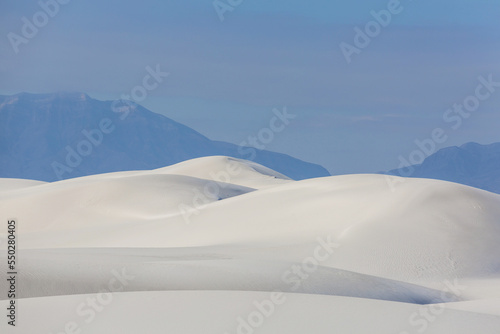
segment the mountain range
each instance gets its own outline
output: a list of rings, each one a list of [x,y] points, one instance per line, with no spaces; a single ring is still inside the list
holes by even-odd
[[[425,178],[443,180],[463,184],[497,193],[500,193],[500,143],[495,143],[486,145],[470,142],[458,147],[456,146],[444,148],[426,158],[421,164],[388,171],[384,174],[408,177]]]
[[[10,96],[0,96],[0,178],[20,178],[47,181],[53,181],[95,174],[120,171],[153,169],[163,167],[198,157],[221,155],[250,160],[268,167],[297,180],[331,175],[326,169],[318,165],[302,161],[287,155],[219,141],[213,141],[192,129],[130,101],[101,101],[94,99],[83,93],[65,93],[39,94],[22,93]]]
[[[164,167],[188,160],[208,156],[226,156],[254,161],[296,180],[326,176],[330,175],[326,169],[318,165],[302,161],[284,154],[209,139],[198,132],[163,115],[151,111],[131,101],[99,101],[83,93],[65,93],[37,94],[22,93],[10,96],[0,96],[0,177],[53,181],[89,175],[128,170],[147,170]],[[438,179],[467,185],[500,194],[500,143],[485,145],[471,142],[463,145],[444,148],[427,157],[421,164],[391,170],[382,174],[408,177]]]

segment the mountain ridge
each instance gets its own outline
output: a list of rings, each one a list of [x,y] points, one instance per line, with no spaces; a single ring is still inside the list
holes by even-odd
[[[156,113],[133,102],[120,100],[110,101],[99,101],[81,92],[61,92],[48,94],[21,93],[9,96],[0,96],[0,159],[4,162],[0,168],[0,177],[31,179],[45,181],[51,181],[88,175],[127,170],[143,170],[163,167],[187,160],[205,156],[220,155],[252,160],[297,180],[330,175],[323,167],[300,160],[284,154],[247,147],[211,140],[200,133],[163,115]]]
[[[409,166],[384,172],[381,174],[409,177],[436,179],[458,183],[467,185],[496,193],[500,193],[500,143],[493,143],[484,145],[473,142],[469,142],[459,146],[451,146],[439,150],[425,159],[421,164]]]

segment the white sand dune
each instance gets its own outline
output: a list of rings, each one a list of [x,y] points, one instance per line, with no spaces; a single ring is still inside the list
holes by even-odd
[[[245,333],[288,333],[293,334],[314,333],[319,334],[342,333],[398,334],[405,333],[418,333],[441,334],[445,333],[464,334],[478,333],[485,334],[497,334],[500,327],[500,318],[495,316],[447,309],[437,316],[431,315],[427,306],[346,297],[297,294],[285,294],[276,298],[277,304],[269,304],[271,294],[263,292],[212,291],[177,291],[161,292],[154,291],[134,293],[118,293],[102,296],[103,304],[98,304],[94,309],[89,301],[98,299],[95,295],[82,295],[26,299],[20,300],[19,307],[25,314],[17,330],[7,329],[1,333],[64,333],[65,328],[77,332],[98,334],[119,333],[123,334],[206,333],[222,334]],[[3,309],[7,304],[2,301],[0,305]],[[265,311],[260,311],[256,304],[261,306]]]
[[[39,181],[22,179],[18,179],[0,178],[0,193],[4,193],[35,186],[44,184],[47,182]]]
[[[239,250],[226,247],[210,247],[206,248],[152,249],[134,248],[136,249],[106,248],[25,250],[21,254],[23,261],[23,269],[18,279],[24,283],[19,290],[20,298],[92,293],[97,293],[109,281],[111,271],[125,268],[128,275],[134,276],[134,280],[124,287],[123,291],[199,290],[284,291],[302,293],[346,296],[386,300],[420,304],[436,303],[444,301],[459,301],[460,297],[452,296],[443,300],[440,291],[415,285],[323,266],[319,266],[311,276],[299,282],[282,279],[284,273],[302,260],[298,257],[295,262],[280,261],[268,256],[263,260],[262,255],[254,256],[252,249]]]
[[[34,323],[55,332],[64,322],[64,316],[84,294],[99,293],[117,271],[124,270],[135,279],[121,288],[109,310],[86,327],[89,333],[103,333],[123,317],[123,333],[137,333],[130,306],[135,303],[144,305],[136,315],[153,326],[150,333],[236,332],[236,315],[256,299],[277,290],[287,292],[286,311],[268,319],[258,332],[321,333],[325,332],[414,333],[421,327],[408,317],[423,304],[444,303],[445,312],[428,321],[428,333],[470,333],[475,324],[484,333],[497,333],[500,328],[500,318],[497,310],[500,270],[500,196],[466,186],[435,180],[398,178],[379,175],[350,175],[295,181],[257,164],[227,157],[206,157],[155,170],[104,174],[51,183],[30,182],[23,180],[0,180],[0,210],[4,219],[17,218],[20,247],[20,306],[31,321],[23,323],[23,333],[29,333]],[[61,316],[49,319],[34,313],[43,302],[61,311]],[[213,312],[213,328],[202,325]],[[5,290],[7,283],[0,280],[0,290]],[[2,266],[6,261],[4,251],[0,256]],[[176,315],[179,309],[185,310],[185,316]],[[170,313],[175,303],[180,308]]]
[[[260,189],[291,182],[292,180],[286,176],[266,167],[253,162],[235,158],[222,156],[213,156],[201,158],[193,159],[170,166],[154,170],[155,173],[163,173],[183,175],[229,183]]]

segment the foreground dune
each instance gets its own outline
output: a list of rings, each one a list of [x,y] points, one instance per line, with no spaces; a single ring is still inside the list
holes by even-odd
[[[288,333],[292,334],[315,333],[319,334],[340,333],[359,333],[382,334],[391,333],[468,334],[473,333],[496,334],[500,325],[500,320],[497,316],[440,308],[431,309],[427,306],[345,297],[296,294],[273,294],[263,292],[227,291],[175,291],[161,292],[151,291],[135,293],[118,293],[102,296],[102,303],[93,295],[82,295],[55,297],[47,297],[21,300],[19,306],[30,319],[21,322],[16,331],[24,333],[58,333],[70,329],[84,333],[102,334],[115,333],[129,334],[144,333],[154,334],[175,333],[218,333],[222,334],[245,333]],[[432,310],[440,313],[433,316]],[[0,302],[1,307],[5,306],[5,302]]]

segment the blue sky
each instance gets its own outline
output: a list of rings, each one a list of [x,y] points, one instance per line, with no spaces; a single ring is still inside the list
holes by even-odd
[[[442,121],[447,109],[474,93],[479,77],[491,75],[500,82],[500,2],[496,0],[464,1],[400,0],[400,13],[391,15],[391,20],[348,64],[339,46],[343,42],[354,45],[355,27],[363,29],[373,18],[369,12],[387,9],[389,1],[296,1],[244,0],[231,11],[226,12],[222,23],[211,1],[86,1],[73,0],[59,7],[59,12],[15,53],[8,38],[9,33],[22,35],[23,17],[30,19],[42,9],[37,1],[3,1],[0,6],[0,95],[23,92],[83,91],[98,99],[117,99],[143,81],[146,66],[159,66],[171,75],[141,103],[152,110],[192,127],[210,138],[238,144],[268,125],[274,108],[286,109],[297,116],[285,130],[277,134],[267,148],[323,165],[333,173],[374,172],[398,167],[400,156],[407,156],[416,149],[415,140],[428,139],[433,129],[450,127]],[[473,141],[484,143],[500,141],[498,133],[500,90],[489,97],[457,130],[449,131],[447,140],[436,147],[443,147]]]

